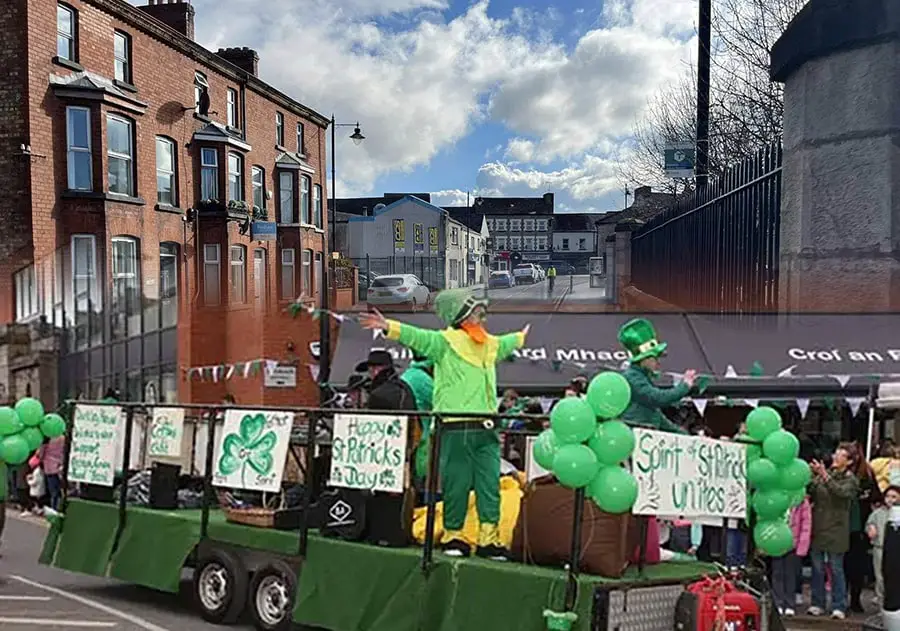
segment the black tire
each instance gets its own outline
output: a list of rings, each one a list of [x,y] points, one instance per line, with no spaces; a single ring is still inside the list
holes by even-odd
[[[246,605],[248,582],[248,574],[240,560],[233,554],[224,550],[214,549],[198,560],[193,577],[193,593],[195,602],[203,619],[214,624],[230,625],[238,621]]]
[[[275,560],[256,571],[250,583],[248,598],[249,609],[255,628],[261,631],[286,631],[292,628],[292,617],[297,581],[294,569],[284,562]]]

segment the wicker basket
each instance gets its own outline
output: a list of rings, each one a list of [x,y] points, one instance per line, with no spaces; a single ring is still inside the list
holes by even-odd
[[[226,519],[229,522],[263,528],[274,528],[274,522],[275,510],[264,508],[237,508],[227,507],[224,508]]]

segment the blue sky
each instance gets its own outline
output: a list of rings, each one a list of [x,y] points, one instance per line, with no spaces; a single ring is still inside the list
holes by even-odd
[[[558,5],[542,0],[196,0],[198,41],[208,47],[250,46],[259,50],[261,77],[324,114],[335,112],[340,121],[359,121],[367,140],[357,148],[344,137],[338,140],[338,196],[375,195],[385,192],[430,191],[440,203],[464,203],[466,190],[476,195],[538,195],[553,191],[561,211],[608,211],[622,207],[622,165],[630,158],[632,129],[652,97],[682,74],[693,49],[696,0],[574,0]]]

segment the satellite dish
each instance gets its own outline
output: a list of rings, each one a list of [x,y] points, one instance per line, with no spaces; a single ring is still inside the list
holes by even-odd
[[[377,212],[387,207],[384,203],[379,203],[374,206],[373,212]]]

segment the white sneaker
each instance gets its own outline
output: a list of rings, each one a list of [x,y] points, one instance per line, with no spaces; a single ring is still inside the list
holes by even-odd
[[[791,608],[785,608],[783,612],[783,615],[787,617],[791,617],[795,616],[795,610]]]
[[[824,612],[822,608],[816,606],[812,606],[807,609],[807,615],[812,616],[821,616]]]
[[[800,593],[795,595],[795,604],[798,605],[802,605],[804,602],[804,598],[802,593]]]
[[[785,613],[785,612],[784,608],[779,607],[778,610],[779,615],[784,615]]]
[[[834,610],[831,615],[831,618],[838,620],[843,620],[845,619],[845,615],[843,611],[839,610]]]
[[[31,511],[27,510],[25,510],[20,513],[20,517],[24,518],[32,515]]]

